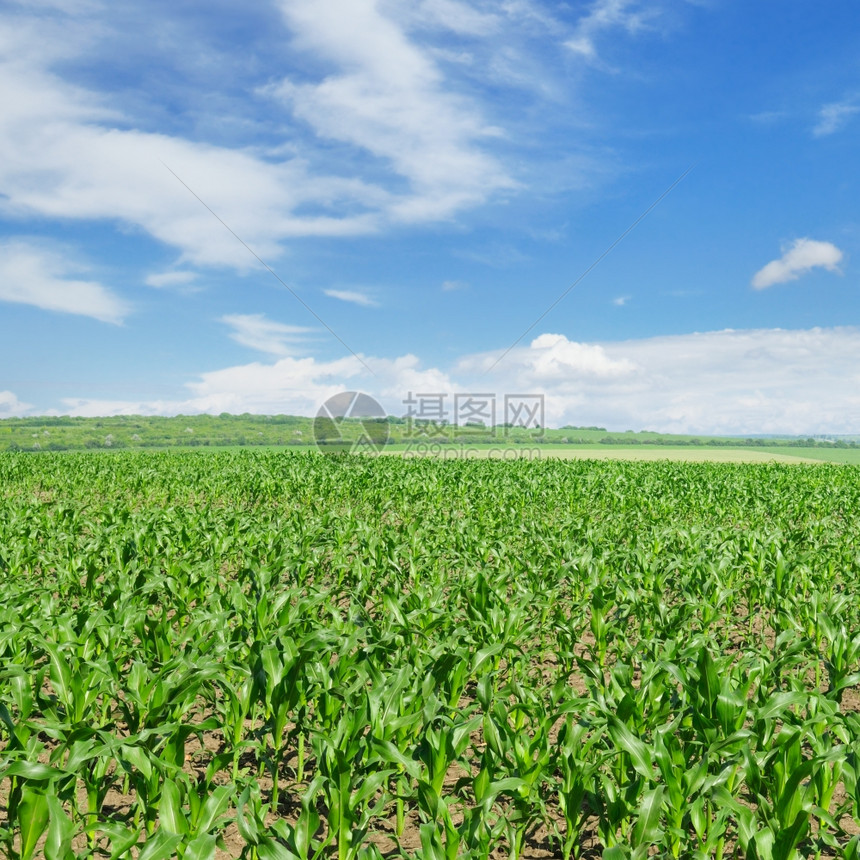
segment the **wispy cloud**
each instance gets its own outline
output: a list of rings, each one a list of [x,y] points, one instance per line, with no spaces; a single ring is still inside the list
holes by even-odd
[[[230,337],[235,341],[252,349],[274,356],[290,356],[296,353],[298,345],[306,342],[308,334],[313,333],[313,329],[285,324],[268,319],[262,314],[234,314],[222,316],[221,322],[231,327]]]
[[[74,277],[86,269],[60,247],[35,240],[12,239],[0,242],[0,301],[32,305],[45,310],[85,316],[109,323],[120,324],[131,309],[129,305],[101,283],[90,280],[80,280]]]
[[[598,60],[597,38],[603,33],[615,29],[621,29],[632,35],[650,26],[652,20],[660,14],[659,9],[653,5],[645,7],[636,0],[595,0],[588,13],[579,21],[575,34],[565,41],[565,45],[570,51],[591,62]]]
[[[458,0],[420,0],[415,13],[417,18],[425,23],[463,35],[485,37],[498,32],[502,23],[499,15],[491,12],[485,12]]]
[[[395,220],[410,222],[449,217],[464,207],[481,203],[495,192],[516,186],[504,168],[481,144],[499,132],[483,118],[480,105],[450,90],[429,51],[421,48],[374,0],[319,0],[311,5],[303,0],[280,0],[280,7],[295,38],[296,48],[312,52],[317,62],[325,62],[332,71],[315,83],[287,80],[271,91],[292,108],[295,116],[309,124],[320,137],[340,141],[363,150],[384,161],[409,184],[412,193],[392,201],[388,211]]]
[[[839,272],[839,264],[843,258],[843,252],[830,242],[802,238],[794,241],[781,258],[771,261],[756,273],[751,281],[753,288],[760,290],[778,284],[795,280],[815,268],[822,268],[832,272]]]
[[[338,300],[366,307],[378,307],[378,302],[362,292],[353,290],[325,289],[324,291],[325,295]]]
[[[827,104],[820,109],[817,123],[813,129],[813,134],[818,137],[831,135],[843,128],[854,115],[860,112],[860,106],[856,97],[838,102]]]
[[[61,413],[88,416],[118,414],[218,414],[222,412],[313,415],[328,398],[347,390],[358,388],[372,392],[385,403],[388,414],[401,414],[405,407],[402,402],[409,391],[449,391],[455,385],[448,375],[435,368],[423,368],[416,356],[406,354],[394,359],[367,357],[375,371],[371,379],[360,360],[352,356],[331,361],[319,361],[311,357],[284,357],[272,363],[257,362],[224,368],[204,373],[186,385],[189,396],[182,400],[100,400],[88,398],[65,398]]]
[[[629,296],[620,296],[612,299],[612,304],[618,307],[622,307],[626,305],[629,301],[631,297]]]
[[[272,89],[319,138],[345,142],[357,156],[346,166],[323,158],[319,140],[307,141],[293,128],[289,146],[261,149],[257,136],[249,138],[249,145],[231,147],[149,130],[153,124],[133,113],[135,105],[113,107],[111,94],[71,83],[71,76],[59,70],[99,50],[98,40],[110,37],[110,24],[88,20],[85,37],[73,37],[74,25],[25,13],[0,19],[0,90],[7,94],[0,117],[0,188],[0,211],[7,215],[81,219],[113,219],[140,228],[158,240],[178,249],[186,262],[250,268],[254,259],[165,167],[173,171],[267,261],[279,257],[284,240],[310,236],[356,236],[377,232],[392,223],[445,220],[515,184],[501,162],[483,147],[499,133],[482,115],[481,105],[448,84],[428,49],[411,40],[404,28],[369,1],[325,0],[312,4],[283,0],[285,42],[292,31],[297,44],[313,52],[315,67],[328,66],[315,82],[287,80]],[[460,7],[462,26],[484,20]],[[427,13],[445,11],[431,2]]]
[[[749,118],[752,122],[762,125],[772,125],[780,122],[790,117],[789,112],[782,110],[767,110],[750,115]]]
[[[457,280],[447,280],[442,283],[442,290],[448,292],[462,290],[467,288],[468,284],[465,282]]]
[[[105,108],[105,98],[67,83],[50,69],[54,61],[52,40],[61,38],[46,23],[43,38],[50,44],[45,48],[28,29],[0,23],[0,43],[13,42],[16,35],[33,50],[17,52],[0,61],[0,90],[11,94],[0,113],[0,185],[4,193],[0,208],[5,214],[19,216],[37,214],[53,218],[114,219],[139,227],[160,241],[179,249],[188,261],[248,268],[254,264],[253,258],[163,165],[167,165],[264,258],[276,258],[281,252],[280,242],[286,238],[312,235],[335,236],[368,233],[377,229],[379,207],[389,198],[386,192],[354,179],[310,175],[306,163],[296,158],[272,164],[248,150],[230,149],[129,127],[135,120]],[[315,213],[298,215],[296,210],[313,205]]]
[[[190,271],[181,271],[173,270],[164,272],[151,274],[145,278],[146,285],[158,289],[164,289],[181,288],[187,290],[190,286],[198,277],[198,273]]]

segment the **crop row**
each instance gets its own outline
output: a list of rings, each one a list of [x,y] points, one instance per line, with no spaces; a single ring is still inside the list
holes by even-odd
[[[12,858],[313,858],[598,857],[857,857],[860,846],[860,534],[858,474],[850,468],[561,462],[428,461],[243,452],[201,455],[6,455],[0,460],[0,850]]]

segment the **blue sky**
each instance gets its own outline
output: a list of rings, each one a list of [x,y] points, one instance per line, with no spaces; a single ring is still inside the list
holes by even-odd
[[[698,432],[860,432],[860,333],[858,313],[860,86],[860,20],[854,0],[833,0],[826,8],[805,0],[714,0],[546,2],[539,0],[271,0],[246,9],[223,1],[102,3],[98,0],[0,2],[0,414],[314,413],[328,396],[345,389],[367,390],[398,415],[410,393],[542,393],[549,423]],[[532,329],[533,323],[690,167],[689,174]]]

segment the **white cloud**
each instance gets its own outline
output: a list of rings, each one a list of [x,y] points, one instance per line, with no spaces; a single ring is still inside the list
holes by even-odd
[[[823,268],[831,272],[839,272],[838,266],[843,258],[843,252],[830,242],[802,238],[796,240],[784,253],[781,258],[771,261],[754,275],[751,284],[756,289],[763,289],[777,284],[795,280],[815,268]]]
[[[468,284],[462,281],[454,280],[447,280],[442,283],[442,290],[447,292],[448,291],[455,291],[464,289],[468,287]]]
[[[230,337],[240,344],[273,356],[286,356],[295,354],[297,344],[305,341],[307,336],[314,329],[289,325],[266,319],[263,314],[254,314],[248,315],[234,314],[222,316],[221,322],[231,327]]]
[[[153,401],[137,400],[112,401],[84,398],[67,398],[63,400],[62,414],[89,416],[119,414],[163,415],[231,412],[244,413],[315,415],[320,405],[330,397],[345,390],[364,390],[379,398],[389,414],[403,414],[405,407],[402,402],[410,391],[447,391],[453,389],[453,381],[444,373],[436,369],[423,369],[415,355],[405,355],[392,360],[361,356],[373,368],[374,376],[369,374],[358,358],[352,356],[328,362],[307,358],[284,357],[271,365],[257,362],[204,373],[199,379],[186,384],[191,396],[186,399]]]
[[[488,374],[487,370],[498,353],[464,356],[451,372],[424,366],[414,354],[387,359],[362,356],[374,372],[372,376],[355,356],[322,363],[312,358],[285,357],[271,364],[258,362],[209,372],[187,384],[190,397],[171,401],[109,401],[74,398],[64,400],[62,412],[81,415],[249,412],[313,415],[325,399],[343,390],[363,390],[378,398],[389,414],[404,415],[408,393],[432,392],[445,393],[495,391],[500,404],[505,394],[542,393],[546,399],[547,425],[597,425],[619,430],[648,428],[666,432],[742,434],[761,433],[858,433],[860,422],[860,330],[852,328],[787,331],[780,329],[699,333],[597,344],[576,343],[559,334],[543,334],[526,346],[516,348]]]
[[[499,132],[481,118],[480,106],[451,92],[429,52],[421,49],[392,18],[383,14],[375,0],[319,0],[311,5],[303,0],[280,0],[280,7],[294,35],[296,45],[337,70],[316,83],[286,81],[271,91],[291,106],[295,115],[310,125],[319,136],[356,146],[387,162],[397,174],[408,181],[412,193],[391,202],[388,212],[397,221],[411,222],[452,217],[461,208],[480,204],[496,191],[515,187],[503,167],[482,149],[481,142]]]
[[[388,195],[357,180],[310,176],[299,158],[271,164],[250,151],[235,150],[117,126],[129,120],[106,110],[95,95],[71,86],[36,62],[43,56],[35,48],[33,56],[16,57],[0,62],[0,89],[11,94],[0,113],[0,183],[5,195],[1,208],[9,215],[38,214],[55,218],[116,219],[142,228],[157,239],[182,251],[185,258],[196,263],[223,264],[245,268],[256,265],[252,257],[165,167],[169,167],[262,257],[275,258],[280,252],[279,241],[290,237],[314,235],[338,236],[373,232],[378,220],[367,207],[379,208]],[[295,209],[309,204],[334,214],[296,215]]]
[[[144,279],[147,285],[156,289],[175,288],[187,288],[198,278],[198,273],[190,271],[182,271],[173,270],[164,272],[151,274]]]
[[[612,304],[618,307],[622,307],[626,305],[629,301],[631,297],[629,296],[620,296],[612,299]]]
[[[791,116],[788,112],[781,110],[767,110],[750,115],[749,119],[753,122],[763,125],[771,125],[783,121]]]
[[[535,338],[528,348],[516,348],[496,365],[498,354],[488,353],[464,357],[457,366],[458,377],[489,373],[498,374],[507,372],[506,366],[517,366],[517,390],[531,390],[535,387],[549,382],[591,379],[605,380],[629,375],[637,370],[637,366],[626,358],[612,359],[603,346],[570,341],[564,335],[546,333]]]
[[[34,407],[30,404],[20,401],[14,393],[8,390],[0,391],[0,418],[19,417],[25,414]]]
[[[857,433],[860,425],[860,330],[852,328],[787,331],[781,329],[698,333],[590,345],[571,342],[559,335],[540,336],[527,347],[516,348],[492,372],[480,379],[487,390],[545,393],[549,424],[600,425],[616,430],[649,428],[665,432],[742,434],[755,433]],[[486,355],[463,360],[460,367],[486,367]],[[547,349],[568,360],[547,361]]]
[[[615,29],[621,29],[632,35],[648,27],[660,11],[654,5],[644,9],[637,0],[595,0],[588,13],[579,21],[575,34],[565,41],[565,45],[570,51],[591,62],[598,59],[596,40],[603,32]]]
[[[82,271],[82,267],[64,255],[60,248],[35,241],[13,239],[0,242],[0,301],[32,305],[45,310],[88,316],[107,323],[120,324],[130,310],[129,305],[97,281],[78,280],[71,276]]]
[[[850,119],[854,115],[860,112],[860,106],[852,99],[840,102],[832,103],[823,106],[819,112],[818,122],[813,129],[813,134],[818,137],[831,135],[841,129]]]
[[[346,302],[355,304],[366,307],[374,307],[379,306],[377,302],[362,292],[353,290],[325,289],[324,292],[327,296]]]
[[[0,183],[7,198],[4,207],[8,214],[24,215],[32,213],[58,218],[117,219],[140,227],[159,240],[182,251],[184,258],[196,263],[229,265],[244,269],[257,265],[253,258],[166,168],[165,164],[262,257],[275,258],[282,252],[278,241],[290,237],[316,235],[334,236],[367,233],[376,229],[376,219],[370,213],[355,212],[359,197],[378,204],[384,195],[354,180],[312,179],[298,160],[269,165],[252,154],[134,130],[124,130],[49,116],[51,101],[24,84],[23,98],[45,108],[42,116],[22,116],[4,109],[0,117],[0,146],[6,155],[0,164]],[[296,216],[292,211],[303,205],[325,206],[340,203],[350,215]],[[0,87],[21,92],[0,65]]]
[[[261,156],[259,148],[230,148],[147,130],[124,106],[113,107],[108,96],[70,83],[55,67],[99,50],[98,38],[109,38],[109,26],[99,21],[83,36],[70,25],[23,14],[0,19],[0,88],[6,95],[0,117],[0,212],[8,216],[116,220],[142,229],[158,240],[180,250],[184,261],[247,268],[256,266],[254,259],[182,184],[186,184],[261,257],[274,260],[282,251],[282,241],[305,236],[353,236],[373,233],[394,222],[417,222],[450,218],[464,208],[482,203],[494,192],[514,185],[499,162],[483,150],[482,143],[497,132],[481,117],[478,105],[450,89],[428,52],[411,41],[403,28],[381,13],[371,0],[328,0],[313,4],[283,0],[284,13],[299,42],[338,71],[315,83],[283,84],[268,91],[280,93],[320,137],[340,140],[375,157],[349,163],[346,176],[321,164],[320,148],[296,142]],[[468,7],[462,6],[461,24],[466,27]]]
[[[474,36],[489,36],[500,30],[501,22],[499,15],[480,11],[458,0],[423,0],[417,5],[416,16],[423,21],[451,31],[461,35]]]

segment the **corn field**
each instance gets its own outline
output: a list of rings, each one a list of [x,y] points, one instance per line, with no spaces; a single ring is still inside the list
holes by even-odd
[[[439,461],[243,452],[234,453],[0,455],[0,853],[15,860],[89,858],[285,860],[411,858],[756,858],[860,857],[860,474],[851,467],[485,460]]]

